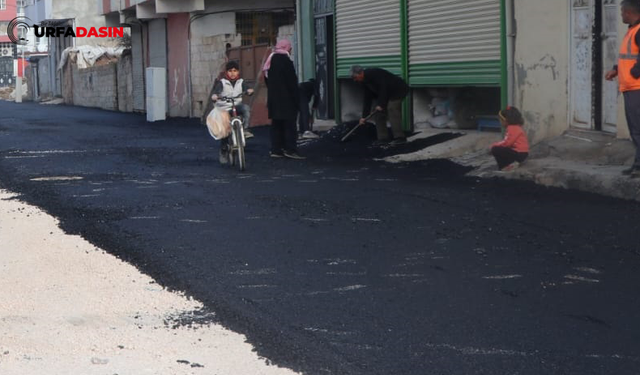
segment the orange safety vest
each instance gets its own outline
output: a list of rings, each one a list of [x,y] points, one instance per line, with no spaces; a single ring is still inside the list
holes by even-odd
[[[640,79],[634,78],[631,74],[632,69],[638,61],[638,58],[640,54],[640,47],[635,43],[636,35],[640,30],[640,24],[639,24],[629,29],[624,39],[620,49],[620,53],[618,65],[618,78],[621,92],[640,90]]]

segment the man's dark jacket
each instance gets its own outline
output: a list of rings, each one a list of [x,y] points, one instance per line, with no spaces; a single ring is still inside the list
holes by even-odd
[[[267,80],[268,94],[268,98],[267,105],[270,119],[281,120],[291,120],[295,121],[297,117],[300,103],[298,82],[293,63],[287,55],[281,54],[275,54],[272,58]]]
[[[389,100],[399,100],[405,98],[409,92],[409,86],[399,77],[383,69],[377,68],[364,69],[364,81],[362,82],[365,87],[365,98],[363,112],[363,117],[369,116],[373,100],[376,97],[377,105],[386,110]]]

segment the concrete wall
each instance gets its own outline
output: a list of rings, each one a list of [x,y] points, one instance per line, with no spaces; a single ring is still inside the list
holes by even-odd
[[[116,82],[117,86],[118,106],[118,110],[122,112],[133,112],[133,85],[132,62],[132,56],[128,54],[122,56],[118,61],[116,67],[117,80]]]
[[[188,31],[189,23],[189,13],[179,13],[177,14],[170,14],[167,19],[168,43],[168,67],[167,74],[168,78],[169,100],[169,117],[188,117],[190,113],[189,82],[189,35]]]
[[[51,82],[50,62],[48,57],[39,59],[37,66],[38,70],[39,86],[39,97],[44,100],[53,97],[53,92]]]
[[[106,65],[98,66],[80,70],[74,65],[72,70],[73,78],[73,104],[79,106],[100,108],[108,110],[118,110],[117,68],[117,64],[111,63]]]
[[[225,11],[240,11],[257,10],[280,9],[293,9],[295,5],[295,0],[235,0],[231,2],[225,2],[218,0],[205,0],[205,13]]]
[[[36,0],[33,5],[29,5],[25,7],[25,16],[31,20],[34,23],[38,24],[42,21],[46,19],[51,19],[52,0],[42,0],[38,1]]]
[[[53,0],[51,14],[51,18],[56,19],[74,19],[74,27],[97,27],[95,28],[106,26],[106,22],[105,17],[99,15],[99,9],[98,5],[95,1],[79,0]],[[90,38],[76,38],[75,45],[94,45],[103,44],[106,39],[92,37]]]
[[[221,13],[207,16],[196,20],[192,23],[191,48],[191,67],[190,71],[192,86],[192,106],[193,116],[201,117],[207,103],[209,94],[215,79],[223,69],[227,60],[226,51],[226,44],[230,43],[233,48],[241,45],[241,38],[235,34],[235,13]]]
[[[515,1],[515,16],[517,24],[517,32],[515,52],[515,104],[523,111],[530,140],[534,143],[546,138],[556,136],[568,129],[569,93],[569,84],[568,80],[570,47],[569,10],[567,3],[559,4],[557,0],[539,0],[533,1]]]

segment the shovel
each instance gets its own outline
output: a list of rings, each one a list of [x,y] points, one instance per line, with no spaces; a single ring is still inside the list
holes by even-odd
[[[341,139],[341,142],[345,142],[362,124],[359,123],[348,133]],[[374,110],[371,114],[364,119],[365,120],[364,123],[365,123],[375,115],[379,112]]]

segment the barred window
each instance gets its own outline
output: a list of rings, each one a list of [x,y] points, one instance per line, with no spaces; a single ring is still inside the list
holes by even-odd
[[[279,27],[287,25],[293,25],[295,21],[295,14],[291,11],[279,11],[277,12],[248,12],[236,13],[236,32],[242,35],[242,46],[250,46],[262,44],[266,44],[275,45]]]
[[[0,0],[0,10],[6,10],[6,0]],[[6,30],[5,31],[6,33]]]

